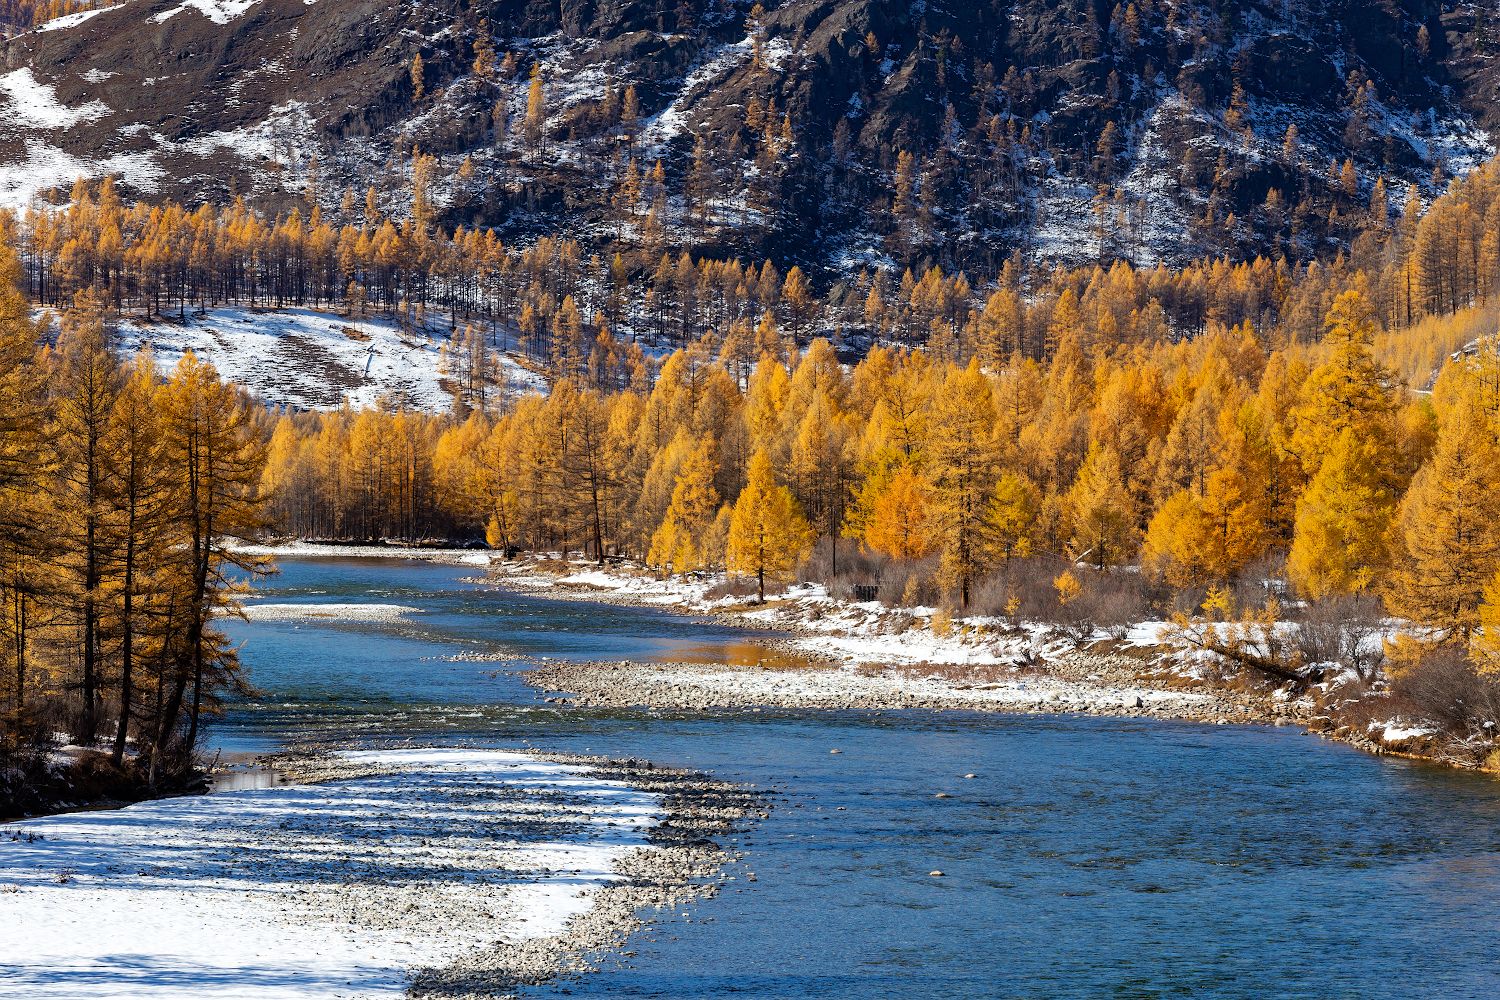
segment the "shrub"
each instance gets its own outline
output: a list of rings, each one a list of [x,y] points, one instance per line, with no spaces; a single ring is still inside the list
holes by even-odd
[[[939,610],[932,615],[930,621],[930,628],[933,634],[941,638],[951,635],[953,631],[953,618],[947,611]]]
[[[1336,663],[1354,670],[1361,680],[1368,681],[1374,678],[1385,660],[1384,644],[1380,641],[1385,616],[1380,599],[1366,595],[1330,597],[1310,602],[1299,613],[1298,646],[1306,663]]]
[[[887,564],[879,582],[878,599],[888,606],[924,606],[937,604],[941,596],[941,590],[936,581],[938,562],[936,556],[920,560],[893,561]]]
[[[1390,706],[1396,712],[1437,725],[1449,737],[1449,753],[1456,761],[1475,766],[1482,765],[1495,748],[1496,728],[1500,721],[1500,680],[1479,673],[1460,649],[1445,646],[1434,649],[1394,678],[1391,684]]]
[[[757,582],[753,579],[745,577],[729,576],[705,590],[705,597],[709,599],[716,599],[729,597],[736,598],[752,598],[758,595]]]

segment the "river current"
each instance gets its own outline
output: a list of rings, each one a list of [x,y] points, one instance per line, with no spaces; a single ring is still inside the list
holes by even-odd
[[[330,605],[325,611],[281,608],[229,626],[258,693],[234,706],[211,735],[225,751],[265,750],[300,737],[586,751],[696,768],[769,791],[776,807],[734,843],[744,856],[722,894],[661,918],[595,975],[534,989],[530,995],[621,998],[1320,997],[1489,997],[1500,991],[1500,781],[1397,760],[1383,760],[1285,728],[1214,726],[1142,720],[903,713],[735,713],[706,716],[580,710],[548,704],[519,677],[543,658],[738,661],[756,658],[755,635],[660,612],[524,596],[469,580],[476,569],[392,559],[283,560],[281,574],[256,585],[251,604]]]

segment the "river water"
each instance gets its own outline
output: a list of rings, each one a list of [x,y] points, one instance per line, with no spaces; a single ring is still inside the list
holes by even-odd
[[[519,674],[542,658],[744,660],[761,654],[748,634],[658,612],[540,599],[466,581],[476,570],[425,563],[363,560],[284,560],[280,575],[257,586],[255,603],[333,605],[326,615],[283,608],[230,627],[259,692],[216,725],[212,738],[225,750],[261,750],[300,736],[587,751],[697,768],[771,792],[774,811],[736,842],[745,855],[725,893],[663,919],[596,975],[533,990],[531,995],[627,998],[1310,997],[1482,997],[1500,991],[1500,782],[1366,754],[1285,729],[1080,718],[870,713],[749,713],[694,716],[559,709],[522,684]],[[420,613],[385,613],[380,605],[418,609]]]

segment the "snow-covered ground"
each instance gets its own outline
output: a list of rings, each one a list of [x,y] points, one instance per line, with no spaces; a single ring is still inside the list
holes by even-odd
[[[178,6],[154,15],[151,20],[156,23],[162,23],[187,10],[195,10],[216,24],[225,25],[243,14],[257,4],[260,0],[186,0]],[[309,4],[317,0],[303,0]]]
[[[508,752],[446,749],[348,753],[343,764],[371,772],[363,778],[149,802],[116,811],[85,813],[28,821],[0,836],[0,995],[31,1000],[178,1000],[296,1000],[403,996],[411,969],[438,968],[476,951],[559,934],[569,919],[589,909],[593,892],[618,878],[614,866],[623,855],[643,845],[661,810],[657,796],[588,774],[581,768]]]
[[[391,623],[422,613],[421,609],[410,606],[361,603],[357,604],[319,603],[271,603],[249,602],[243,605],[244,614],[252,621],[273,622],[302,622],[318,620],[354,623]]]
[[[215,365],[220,375],[241,385],[269,403],[303,409],[332,409],[346,401],[355,408],[372,406],[384,397],[424,411],[445,411],[451,401],[442,384],[441,361],[442,335],[404,332],[396,324],[381,320],[357,320],[309,309],[256,310],[244,308],[218,308],[198,317],[190,313],[186,323],[125,321],[119,330],[122,350],[150,347],[162,369],[169,369],[189,350]],[[536,376],[505,358],[506,383],[513,392],[536,387]]]
[[[57,17],[50,20],[38,26],[35,30],[42,32],[65,30],[73,28],[99,15],[113,11],[124,5],[124,3],[109,6],[99,7]]]
[[[747,609],[745,597],[709,597],[709,592],[723,577],[683,578],[612,569],[583,568],[560,574],[533,571],[525,566],[500,566],[501,578],[528,588],[593,591],[630,602],[707,613],[735,610],[742,622],[792,632],[791,645],[800,652],[852,665],[900,665],[937,664],[987,666],[1021,663],[1034,654],[1050,650],[1058,640],[1039,626],[1017,630],[1001,619],[982,617],[963,619],[944,630],[938,609],[928,607],[888,608],[878,602],[855,603],[833,599],[822,585],[802,584],[776,595],[763,607]]]

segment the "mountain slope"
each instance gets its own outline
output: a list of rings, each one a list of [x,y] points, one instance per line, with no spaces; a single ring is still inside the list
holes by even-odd
[[[1139,0],[1132,5],[1036,0],[788,0],[763,13],[735,0],[502,2],[385,4],[354,0],[133,0],[60,20],[11,40],[0,88],[0,194],[14,206],[79,174],[115,173],[135,195],[223,201],[239,193],[278,208],[311,191],[329,213],[373,190],[385,211],[409,204],[414,149],[434,155],[432,197],[443,223],[494,226],[511,239],[563,230],[595,243],[774,257],[830,268],[928,262],[991,270],[1016,249],[1069,262],[1124,257],[1146,262],[1207,253],[1321,255],[1347,239],[1380,179],[1393,207],[1412,183],[1428,189],[1488,156],[1496,109],[1489,26],[1474,5],[1448,11],[1427,0],[1287,2]],[[539,95],[527,79],[539,67]]]

